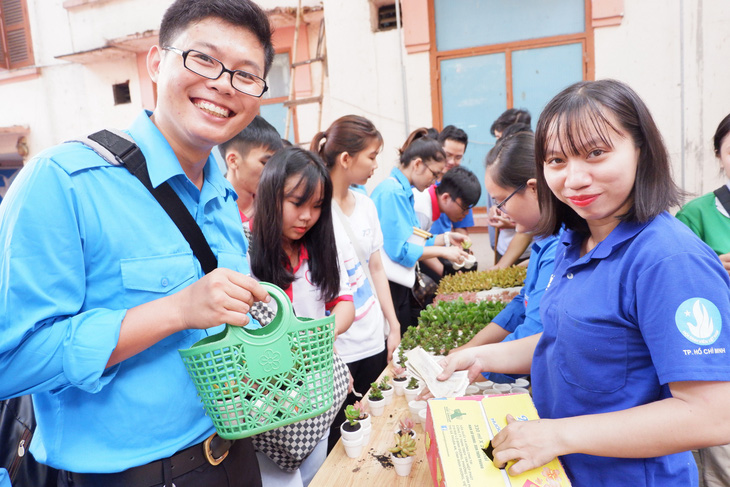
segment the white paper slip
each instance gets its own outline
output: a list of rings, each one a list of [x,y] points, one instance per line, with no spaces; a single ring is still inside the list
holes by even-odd
[[[424,382],[434,397],[454,397],[463,396],[469,383],[467,371],[456,371],[447,381],[441,381],[436,378],[443,372],[443,369],[434,358],[430,355],[420,346],[405,353],[407,358],[406,367],[410,372]]]

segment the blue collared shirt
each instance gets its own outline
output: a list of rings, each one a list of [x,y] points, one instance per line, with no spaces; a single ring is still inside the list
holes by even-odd
[[[550,236],[543,239],[536,239],[532,245],[532,251],[524,284],[520,292],[492,321],[511,333],[502,341],[510,341],[533,335],[544,331],[540,317],[540,302],[550,280],[554,267],[555,252],[558,244],[559,236]]]
[[[118,341],[121,323],[128,309],[177,292],[201,278],[204,273],[182,234],[147,189],[124,167],[110,165],[90,149],[77,143],[68,143],[43,151],[22,170],[0,206],[0,333],[0,398],[33,392],[38,424],[31,451],[38,460],[54,467],[79,472],[115,472],[163,458],[200,441],[214,431],[177,351],[223,329],[187,330],[174,334],[108,370],[105,366]],[[204,168],[204,183],[200,191],[185,175],[172,149],[146,113],[141,114],[128,130],[146,157],[153,186],[168,181],[200,226],[220,265],[247,274],[246,244],[232,188],[210,156]]]
[[[535,351],[532,366],[532,381],[535,404],[541,418],[560,418],[624,410],[670,397],[669,383],[681,381],[730,381],[730,334],[727,326],[730,321],[730,281],[716,254],[684,225],[665,212],[647,223],[622,222],[602,241],[584,256],[579,255],[583,237],[573,231],[565,231],[556,251],[554,273],[540,306],[544,331]],[[606,486],[629,482],[634,486],[697,486],[698,474],[690,451],[652,458],[629,459],[573,454],[560,457],[574,484]],[[697,418],[697,421],[712,421],[712,418]]]
[[[384,240],[383,247],[388,256],[394,261],[406,267],[413,267],[423,253],[423,246],[407,242],[408,238],[413,234],[413,227],[419,228],[419,224],[414,207],[414,199],[410,183],[403,173],[397,168],[393,168],[389,177],[382,181],[372,192],[371,198],[375,204],[380,222]]]

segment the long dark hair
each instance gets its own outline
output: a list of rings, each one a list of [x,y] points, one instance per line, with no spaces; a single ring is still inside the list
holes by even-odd
[[[623,221],[646,222],[680,202],[682,193],[672,179],[670,161],[660,133],[647,107],[635,92],[624,83],[615,80],[580,81],[568,87],[551,100],[540,115],[535,134],[535,149],[537,188],[542,217],[535,232],[542,235],[556,234],[562,225],[585,234],[589,233],[588,223],[567,205],[559,200],[548,187],[544,175],[544,165],[547,153],[552,149],[548,145],[552,140],[566,154],[580,154],[594,133],[607,145],[611,146],[611,132],[622,132],[631,138],[639,153],[634,185],[630,197],[634,199],[631,208],[619,218]],[[606,114],[611,114],[619,125],[615,127],[607,118]]]
[[[326,131],[317,133],[311,142],[310,150],[318,153],[330,170],[334,167],[338,156],[346,151],[350,156],[354,156],[368,147],[371,142],[375,140],[382,144],[382,136],[369,119],[356,115],[346,115],[334,121]]]
[[[307,202],[321,185],[323,189],[323,197],[320,218],[301,239],[309,255],[308,263],[313,284],[319,289],[321,298],[326,302],[334,300],[338,296],[340,287],[340,277],[336,245],[331,214],[332,185],[328,172],[318,154],[296,147],[287,147],[276,152],[264,167],[258,187],[255,203],[255,217],[252,230],[253,246],[251,256],[251,266],[253,273],[258,279],[275,284],[283,289],[288,288],[295,278],[293,271],[285,266],[288,259],[282,244],[282,235],[283,201],[291,195],[284,192],[287,181],[291,178],[297,178],[296,188],[305,185],[301,203]]]

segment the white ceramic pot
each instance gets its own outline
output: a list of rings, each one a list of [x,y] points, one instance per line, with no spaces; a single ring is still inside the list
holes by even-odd
[[[505,394],[510,392],[511,388],[512,388],[510,384],[498,384],[498,383],[493,385],[493,389],[497,391],[502,394]]]
[[[342,437],[341,440],[343,445],[346,453],[349,458],[357,458],[361,454],[363,447],[363,439],[362,437],[355,440],[346,440]]]
[[[363,428],[360,422],[356,423],[356,429],[352,430],[348,429],[349,427],[349,421],[346,421],[341,424],[340,428],[341,438],[349,440],[353,440],[358,439],[363,437]]]
[[[397,476],[408,476],[411,472],[414,456],[408,456],[404,458],[398,457],[391,453],[391,459],[395,468]]]
[[[465,395],[468,396],[474,395],[478,395],[481,393],[481,389],[475,385],[470,385],[466,387]]]
[[[382,415],[385,407],[385,403],[384,399],[376,400],[369,399],[369,405],[371,414],[376,417]]]
[[[419,419],[421,423],[425,425],[426,424],[427,416],[427,408],[425,408],[419,411]]]
[[[473,268],[476,263],[476,258],[473,254],[469,254],[464,260],[464,261],[463,265],[464,269],[469,270]]]
[[[402,396],[404,395],[405,387],[409,379],[406,377],[404,377],[403,380],[399,380],[396,378],[393,379],[392,383],[395,393],[396,396]]]
[[[524,388],[528,388],[530,384],[529,380],[528,380],[524,378],[519,378],[514,381],[513,386],[514,387]]]
[[[510,392],[513,393],[520,393],[529,394],[529,390],[525,388],[519,387],[512,387]]]
[[[421,390],[420,386],[419,388],[415,389],[407,389],[409,388],[404,389],[404,394],[407,402],[410,402],[416,399],[416,397],[420,394]]]
[[[409,409],[413,417],[416,418],[420,424],[421,420],[419,416],[419,412],[427,407],[426,401],[421,401],[413,400],[408,403]]]
[[[362,425],[363,429],[367,429],[371,427],[371,418],[369,414],[366,414],[365,417],[361,416],[358,420],[358,422]]]
[[[369,443],[370,436],[371,434],[372,428],[369,424],[367,427],[363,427],[362,445],[365,446]]]
[[[386,406],[392,403],[394,393],[394,389],[391,385],[390,389],[381,390],[384,400]]]
[[[486,380],[486,381],[475,382],[474,385],[476,385],[479,389],[483,391],[487,389],[491,389],[492,388],[494,383],[490,380]]]

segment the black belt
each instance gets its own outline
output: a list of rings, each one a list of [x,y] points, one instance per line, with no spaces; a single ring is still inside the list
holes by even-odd
[[[126,487],[130,486],[143,487],[149,487],[165,483],[165,464],[169,463],[171,475],[174,479],[208,463],[212,465],[218,465],[227,457],[228,452],[234,441],[223,439],[214,433],[203,442],[178,452],[169,458],[155,461],[141,466],[131,468],[121,472],[104,474],[92,473],[70,473],[75,487]]]

